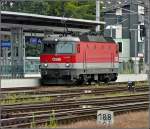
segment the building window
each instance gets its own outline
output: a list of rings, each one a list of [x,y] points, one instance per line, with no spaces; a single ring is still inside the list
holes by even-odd
[[[143,49],[144,45],[143,42],[139,42],[139,43],[138,47],[139,45],[138,50],[139,53],[143,53]]]
[[[118,15],[117,18],[117,23],[118,23],[122,22],[122,18],[124,18],[120,15]]]
[[[116,15],[122,15],[122,8],[118,8],[117,10],[116,8]]]
[[[140,23],[144,23],[144,15],[139,14],[138,17],[138,22]]]
[[[138,5],[138,13],[140,14],[144,14],[144,7],[140,5]]]
[[[122,42],[118,42],[119,48],[119,52],[122,52]]]

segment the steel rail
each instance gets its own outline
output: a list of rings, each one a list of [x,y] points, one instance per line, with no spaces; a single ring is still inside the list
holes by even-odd
[[[148,106],[149,102],[147,101],[143,101],[145,102],[134,102],[122,104],[118,104],[103,106],[97,106],[85,109],[81,108],[77,108],[73,110],[72,109],[64,112],[64,111],[59,110],[55,112],[56,121],[59,123],[63,123],[65,122],[70,123],[70,121],[75,120],[81,120],[92,117],[96,118],[96,114],[98,110],[104,110],[104,109],[113,111],[116,113],[114,114],[128,111],[148,109]],[[2,119],[2,127],[8,128],[9,127],[30,127],[33,117],[34,116],[26,116],[22,117],[18,117],[14,118]],[[35,124],[37,125],[42,124],[46,124],[44,123],[48,122],[49,116],[49,114],[43,114],[41,115],[36,115],[35,118]]]
[[[38,99],[45,97],[51,97],[53,102],[54,101],[55,101],[61,98],[62,99],[72,98],[76,97],[76,98],[81,96],[84,95],[104,95],[110,93],[116,93],[121,92],[128,91],[127,87],[117,87],[119,88],[109,89],[111,88],[105,89],[100,89],[102,88],[98,89],[97,88],[95,89],[91,89],[81,90],[77,92],[73,93],[74,92],[68,93],[63,93],[63,91],[60,93],[55,94],[54,92],[54,94],[50,93],[44,94],[40,94],[28,95],[30,96],[26,95],[22,97],[15,98],[15,100],[15,101],[24,100],[33,99],[40,98]],[[137,92],[141,92],[148,91],[149,88],[147,87],[139,87],[134,90]],[[7,98],[6,96],[6,98],[3,96],[4,97],[0,99],[0,101],[13,101],[14,99],[14,98]]]
[[[115,102],[115,104],[129,102],[138,102],[132,99],[129,100],[124,101],[126,102],[121,102],[116,100],[114,101],[108,101],[107,103],[103,101],[104,102],[97,102],[99,101],[88,103],[89,102],[82,104],[78,105],[80,104],[75,104],[70,106],[70,105],[65,107],[59,108],[58,109],[58,105],[55,109],[57,109],[58,110],[64,108],[66,110],[68,110],[68,108],[70,109],[79,108],[77,107],[82,107],[84,108],[97,106],[104,105],[114,104]],[[5,118],[8,118],[17,117],[29,115],[29,114],[32,115],[33,111],[32,112],[30,111],[31,112],[16,113],[12,113],[12,114],[10,113],[6,115],[5,114]],[[48,110],[46,107],[46,111],[40,110],[42,111],[35,111],[34,115],[35,114],[37,115],[42,114],[48,114],[52,110],[55,108],[51,108],[51,106]],[[149,99],[145,98],[139,98],[140,101],[146,101]],[[4,118],[3,114],[2,115]]]
[[[56,110],[62,109],[66,109],[82,107],[86,107],[104,105],[114,104],[121,103],[133,102],[144,101],[148,101],[148,94],[143,94],[139,95],[126,96],[114,97],[106,97],[102,98],[86,99],[82,100],[68,101],[62,101],[54,103],[37,104],[23,105],[18,105],[12,106],[14,105],[8,106],[3,106],[2,109],[2,118],[9,118],[9,117],[25,115],[32,114],[32,112],[36,112],[41,114],[43,110],[44,112],[47,111],[55,109]]]
[[[71,89],[69,88],[59,90],[61,89],[55,89],[55,90],[44,88],[46,89],[39,89],[29,90],[21,91],[23,90],[17,91],[3,91],[1,92],[3,95],[7,94],[5,95],[11,94],[9,95],[14,94],[45,94],[50,93],[54,94],[55,92],[55,94],[64,93],[69,93],[67,92],[71,93],[82,92],[89,91],[92,90],[90,91],[104,90],[102,91],[109,90],[124,89],[128,88],[127,87],[127,85],[125,86],[121,86],[105,87],[95,87],[97,88],[93,87],[95,88],[92,87],[72,88]],[[138,88],[148,87],[148,85],[143,85],[141,86],[143,87],[139,87],[142,85],[137,85],[136,84],[136,88]]]
[[[37,90],[41,91],[45,89],[47,90],[48,88],[48,91],[54,91],[54,92],[56,91],[52,89],[59,86],[39,86],[41,87],[37,86],[39,87],[23,87],[9,88],[2,88],[2,91],[0,92],[5,93],[11,93],[15,92],[13,93],[19,92],[17,93],[21,92],[25,93],[23,92],[30,92],[39,91]],[[60,90],[56,90],[61,92],[63,90],[65,91],[66,90],[67,92],[70,87],[70,90],[75,90],[84,89],[88,89],[93,88],[91,84],[91,86],[83,85],[81,86],[74,86],[76,87],[72,86],[60,86],[64,89]],[[117,85],[127,85],[127,82],[110,82],[112,83],[104,84],[104,86],[111,86],[115,87]],[[144,86],[146,82],[144,81],[140,81],[138,82],[142,84],[139,85],[138,83],[138,86],[143,85],[144,82]],[[99,87],[101,87],[100,85]]]

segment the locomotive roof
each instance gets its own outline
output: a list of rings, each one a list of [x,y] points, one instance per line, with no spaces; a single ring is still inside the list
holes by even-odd
[[[114,43],[116,42],[112,39],[114,38],[109,37],[105,37],[102,35],[88,35],[82,34],[84,35],[80,35],[79,37],[75,37],[68,35],[70,36],[65,36],[53,35],[43,39],[45,41],[73,41],[77,42],[78,41],[93,42],[108,42],[106,43],[111,42],[111,43],[114,42]]]
[[[115,42],[112,37],[105,37],[102,35],[82,35],[79,37],[81,41],[86,41],[91,42],[89,41],[94,42],[112,42],[110,43],[114,42],[115,44]]]
[[[53,35],[54,36],[49,36],[49,37],[42,39],[45,41],[76,41],[74,42],[80,41],[79,37],[65,36]]]

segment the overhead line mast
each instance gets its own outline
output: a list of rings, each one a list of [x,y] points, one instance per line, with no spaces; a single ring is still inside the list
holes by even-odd
[[[96,21],[100,21],[100,0],[96,0]],[[97,25],[96,30],[97,32],[100,31],[100,25]]]

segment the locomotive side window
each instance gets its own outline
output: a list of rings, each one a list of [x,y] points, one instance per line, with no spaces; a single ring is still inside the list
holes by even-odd
[[[80,53],[80,44],[77,44],[77,53]]]

